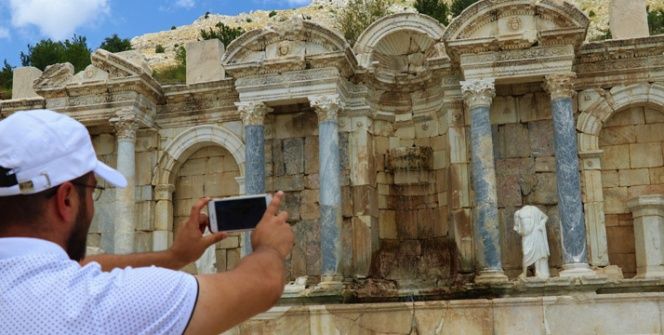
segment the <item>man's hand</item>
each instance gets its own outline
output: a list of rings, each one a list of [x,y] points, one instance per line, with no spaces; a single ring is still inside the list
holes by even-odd
[[[279,211],[279,207],[284,196],[282,191],[275,193],[263,217],[252,234],[251,237],[253,250],[257,250],[261,248],[271,248],[275,250],[285,259],[291,251],[294,242],[294,238],[292,230],[290,226],[286,221],[288,217],[288,213],[284,211]]]
[[[201,211],[211,199],[207,197],[202,197],[191,208],[190,216],[187,221],[181,223],[178,229],[172,245],[169,251],[176,260],[182,263],[183,266],[197,260],[209,246],[227,237],[227,234],[223,232],[215,233],[208,235],[202,235],[209,222],[208,216]]]

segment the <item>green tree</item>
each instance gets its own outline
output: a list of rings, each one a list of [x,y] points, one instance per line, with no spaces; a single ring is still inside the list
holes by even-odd
[[[428,15],[437,20],[444,25],[448,25],[448,16],[450,12],[449,8],[446,3],[441,0],[416,0],[414,7],[419,13]]]
[[[463,10],[464,10],[471,5],[479,1],[480,0],[453,0],[452,4],[450,9],[453,17],[456,17],[460,15]]]
[[[658,10],[648,11],[648,24],[651,36],[652,35],[664,34],[664,12],[663,8]]]
[[[240,27],[233,28],[228,26],[221,22],[219,22],[215,25],[216,29],[211,28],[207,31],[203,30],[200,31],[200,37],[204,40],[208,40],[217,38],[222,42],[224,46],[228,46],[231,42],[241,35],[245,33],[244,29]]]
[[[389,4],[387,0],[350,0],[337,18],[339,26],[344,34],[344,37],[352,44],[354,44],[361,33],[372,23],[378,19],[388,14],[388,10]]]
[[[38,68],[43,71],[48,65],[59,63],[70,62],[74,67],[77,72],[82,70],[91,63],[90,55],[91,51],[87,46],[87,41],[85,37],[74,35],[72,39],[68,39],[63,42],[57,41],[53,41],[49,39],[42,40],[33,46],[28,44],[28,53],[20,53],[21,62],[23,66],[33,66]]]
[[[8,63],[5,58],[3,67],[0,70],[0,99],[7,99],[11,98],[11,93],[13,77],[13,67]]]
[[[106,37],[99,47],[101,49],[103,49],[113,53],[131,50],[132,48],[130,40],[125,38],[125,39],[120,38],[117,34],[113,34],[112,36]]]

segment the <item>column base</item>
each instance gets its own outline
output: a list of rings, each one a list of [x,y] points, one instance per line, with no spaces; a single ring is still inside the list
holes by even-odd
[[[508,278],[502,271],[492,270],[487,271],[481,271],[478,276],[476,276],[474,280],[476,284],[487,284],[504,283],[508,282]]]
[[[598,277],[598,275],[589,267],[588,263],[572,263],[568,264],[564,264],[563,267],[564,270],[559,273],[559,277],[564,278],[592,277]]]
[[[316,294],[340,294],[344,287],[343,281],[342,283],[343,277],[340,275],[321,275],[321,282],[314,287],[312,291]]]

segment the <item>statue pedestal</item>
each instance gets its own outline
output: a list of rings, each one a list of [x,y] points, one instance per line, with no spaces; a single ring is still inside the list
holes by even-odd
[[[664,278],[664,235],[664,195],[644,195],[632,199],[628,201],[628,206],[632,213],[634,220],[634,225],[635,247],[637,271],[636,278]]]
[[[508,282],[508,277],[501,271],[481,271],[478,276],[474,280],[476,284],[489,284],[504,283]]]

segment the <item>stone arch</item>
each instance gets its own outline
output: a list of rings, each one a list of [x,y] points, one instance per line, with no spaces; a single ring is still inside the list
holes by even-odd
[[[436,42],[441,41],[444,31],[444,27],[437,21],[429,16],[417,13],[399,13],[386,16],[374,22],[365,30],[362,33],[355,44],[354,51],[358,54],[367,53],[371,53],[378,44],[382,40],[387,36],[396,32],[403,31],[413,31],[427,36]]]
[[[175,177],[173,173],[177,166],[179,161],[201,148],[212,144],[222,146],[230,152],[238,165],[242,177],[245,173],[245,160],[244,143],[238,136],[227,129],[219,126],[209,125],[203,125],[190,128],[173,139],[166,148],[164,153],[159,161],[155,175],[154,185],[173,185]]]
[[[617,86],[608,91],[601,89],[590,89],[583,91],[579,94],[579,108],[580,112],[577,122],[579,145],[579,154],[582,160],[581,165],[585,194],[584,198],[585,218],[590,248],[591,264],[601,266],[608,265],[608,250],[605,223],[605,203],[602,176],[602,165],[601,160],[603,153],[599,145],[599,139],[601,131],[607,121],[617,113],[632,107],[645,106],[655,107],[660,110],[664,108],[664,85],[656,84],[634,84]]]
[[[261,29],[252,30],[242,35],[228,45],[222,59],[223,65],[262,61],[270,58],[269,46],[284,42],[290,43],[288,56],[303,54],[307,56],[332,52],[345,51],[349,46],[343,36],[338,32],[327,28],[313,22],[300,19],[294,19],[279,24]]]
[[[580,28],[587,29],[589,21],[585,14],[573,5],[566,2],[551,0],[543,0],[535,2],[530,0],[482,0],[475,3],[467,8],[449,24],[443,38],[447,41],[470,38],[483,26],[498,19],[501,14],[508,12],[515,14],[536,14],[548,21],[555,22],[556,28]]]

